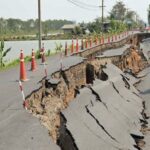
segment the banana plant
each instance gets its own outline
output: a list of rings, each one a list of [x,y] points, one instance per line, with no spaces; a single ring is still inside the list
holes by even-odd
[[[56,47],[55,48],[56,54],[58,51],[61,52],[62,48],[63,47],[61,43],[55,43]]]
[[[4,59],[4,58],[11,49],[12,48],[9,48],[5,50],[4,49],[4,41],[1,41],[0,44],[0,66],[1,68],[5,66]]]

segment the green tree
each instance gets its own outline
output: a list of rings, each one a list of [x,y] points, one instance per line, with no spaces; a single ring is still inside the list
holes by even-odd
[[[135,20],[135,18],[137,15],[135,11],[130,10],[126,12],[125,19],[129,20],[134,22]]]
[[[74,36],[75,35],[78,35],[82,34],[82,30],[80,26],[76,26],[73,31]]]
[[[101,23],[101,18],[96,18],[94,22],[88,23],[87,27],[91,33],[96,33],[94,32],[99,33],[101,32],[102,21]],[[104,20],[105,20],[105,19],[104,18]]]
[[[1,68],[5,66],[4,61],[4,59],[3,59],[11,49],[11,48],[6,49],[8,50],[4,50],[4,41],[1,41],[0,44],[0,66]]]
[[[113,7],[110,13],[111,18],[115,19],[116,20],[122,20],[123,21],[125,16],[126,10],[125,4],[121,1],[118,1]]]

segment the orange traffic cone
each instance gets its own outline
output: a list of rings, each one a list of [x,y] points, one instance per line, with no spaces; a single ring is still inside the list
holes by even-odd
[[[40,53],[41,55],[41,57],[42,61],[41,59],[43,65],[46,61],[45,56],[45,54],[44,43]]]
[[[26,74],[26,72],[24,60],[23,50],[21,50],[20,57],[20,80],[23,81],[27,81],[28,80]]]
[[[88,46],[88,40],[86,38],[85,43],[85,47],[87,50]]]
[[[76,39],[76,53],[78,53],[79,49],[78,39]]]
[[[36,62],[35,59],[35,53],[33,49],[32,50],[32,54],[31,67],[31,71],[35,71],[37,68]]]
[[[90,49],[92,46],[92,40],[91,38],[89,42],[90,44]]]
[[[71,52],[72,55],[74,51],[74,40],[72,39]]]
[[[65,44],[65,56],[69,55],[68,54],[68,50],[67,41]]]

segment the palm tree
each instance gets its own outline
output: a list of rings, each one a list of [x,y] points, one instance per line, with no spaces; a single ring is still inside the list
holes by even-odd
[[[5,66],[4,61],[4,59],[3,59],[11,49],[11,48],[6,49],[8,50],[4,50],[4,41],[1,41],[0,44],[0,66],[1,68]]]

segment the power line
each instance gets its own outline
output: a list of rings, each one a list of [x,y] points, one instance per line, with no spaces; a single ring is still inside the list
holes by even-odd
[[[89,10],[95,10],[95,8],[90,8],[89,6],[85,6],[85,4],[77,2],[76,0],[66,0],[73,4],[81,8]]]
[[[82,1],[80,4],[78,0],[78,2],[75,0],[66,0],[69,2],[75,5],[76,6],[77,6],[83,9],[95,11],[96,9],[97,8],[99,7],[97,6],[96,8],[94,5],[95,8],[90,8],[88,4],[87,3],[85,7],[85,5]],[[93,5],[91,6],[93,7]],[[88,5],[88,6],[87,7],[87,5]]]
[[[99,6],[88,4],[85,3],[78,0],[73,0],[76,2],[88,7],[95,8],[99,8]]]

